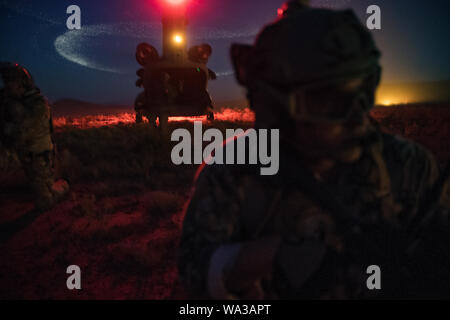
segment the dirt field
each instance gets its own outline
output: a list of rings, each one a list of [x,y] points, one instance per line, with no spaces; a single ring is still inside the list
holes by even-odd
[[[182,222],[182,209],[189,196],[192,179],[196,170],[195,166],[177,167],[171,164],[170,157],[171,144],[160,139],[157,132],[132,124],[133,117],[130,113],[116,116],[101,116],[78,118],[59,118],[55,120],[57,127],[56,141],[59,149],[60,164],[57,172],[69,179],[72,189],[66,199],[50,211],[40,214],[35,214],[24,175],[12,159],[2,156],[0,182],[0,299],[20,298],[31,299],[176,299],[184,296],[181,288],[176,284],[177,274],[175,264],[176,247],[179,239]],[[375,108],[372,115],[386,131],[402,135],[419,142],[434,152],[442,164],[450,160],[450,103],[446,105],[418,105]],[[253,116],[248,110],[240,111],[227,110],[221,113],[213,126],[221,128],[244,128],[250,126]],[[69,291],[66,287],[66,268],[70,265],[79,265],[82,271],[82,291]],[[185,119],[173,119],[169,126],[173,128],[181,126],[192,127]]]

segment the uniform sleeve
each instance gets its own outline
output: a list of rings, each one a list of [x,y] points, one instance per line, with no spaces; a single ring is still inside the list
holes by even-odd
[[[26,113],[25,108],[23,104],[16,100],[9,100],[6,104],[7,109],[2,128],[2,133],[7,140],[14,141],[19,140],[22,132],[21,127],[21,123]]]
[[[450,244],[450,233],[449,212],[450,206],[449,187],[450,183],[444,172],[440,170],[438,165],[432,154],[420,146],[412,145],[413,151],[404,163],[405,180],[413,189],[409,191],[412,198],[416,197],[417,203],[416,212],[409,224],[412,239],[410,248],[412,253],[409,257],[411,262],[416,266],[417,283],[421,283],[420,292],[425,294],[424,289],[428,290],[433,297],[444,297],[450,291],[450,256],[449,252]]]
[[[421,146],[396,136],[384,135],[386,163],[391,174],[391,181],[396,199],[402,204],[404,213],[402,221],[409,224],[415,224],[424,219],[429,211],[435,209],[439,199],[438,195],[434,193],[439,191],[434,190],[441,174],[437,162],[432,154],[427,150]]]
[[[419,248],[413,260],[417,261],[417,265],[421,266],[420,275],[424,277],[430,291],[433,292],[433,298],[447,298],[450,291],[450,225],[449,213],[450,211],[450,179],[444,177],[441,171],[441,175],[433,187],[429,191],[429,196],[422,199],[424,207],[429,209],[424,211],[422,220],[417,225],[419,232]]]
[[[443,175],[433,155],[427,150],[419,145],[398,137],[384,134],[384,156],[391,175],[391,181],[396,201],[401,202],[402,209],[399,221],[402,227],[402,231],[399,235],[399,240],[403,247],[399,259],[405,272],[401,275],[406,277],[403,285],[408,288],[408,293],[413,297],[417,294],[420,298],[429,297],[441,297],[448,296],[450,281],[450,257],[448,248],[450,248],[450,229],[448,221],[449,196],[445,197],[446,192],[442,180]]]
[[[428,234],[431,238],[427,240],[432,242],[436,248],[440,248],[441,253],[449,258],[448,248],[450,248],[450,225],[449,221],[450,201],[450,180],[448,176],[448,168],[441,170],[433,155],[427,151],[423,149],[421,158],[423,163],[421,167],[422,171],[421,179],[419,183],[421,192],[418,207],[417,217],[415,220],[419,229],[424,228],[424,234]]]
[[[52,126],[50,108],[47,101],[37,90],[28,94],[24,99],[24,104],[26,107],[27,112],[22,123],[22,133],[23,147],[27,149],[29,152],[38,153],[49,151],[53,149],[53,143],[51,137]]]
[[[28,94],[24,100],[24,103],[30,111],[28,115],[28,119],[35,119],[44,122],[48,122],[50,118],[50,108],[48,102],[45,97],[44,97],[37,91],[33,91]]]
[[[417,211],[413,221],[418,224],[422,223],[427,224],[437,220],[440,223],[448,222],[448,211],[450,207],[450,203],[447,190],[448,183],[443,175],[446,174],[440,168],[434,156],[427,150],[419,146],[415,146],[415,152],[405,163],[405,177],[412,176],[405,181],[415,187],[416,192],[411,192],[411,197],[417,196]],[[447,221],[444,220],[447,216]]]
[[[240,229],[239,212],[239,203],[232,177],[224,173],[225,168],[208,167],[200,175],[195,184],[195,190],[187,207],[185,214],[183,229],[178,256],[178,266],[181,279],[189,293],[196,297],[223,299],[228,298],[227,293],[221,280],[223,269],[235,259],[240,247],[239,238]]]

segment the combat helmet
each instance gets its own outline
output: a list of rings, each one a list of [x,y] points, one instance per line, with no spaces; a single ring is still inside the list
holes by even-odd
[[[4,62],[0,62],[0,74],[3,81],[3,84],[9,82],[20,81],[23,86],[27,89],[34,88],[34,82],[32,77],[28,70],[16,63]]]
[[[309,7],[310,1],[308,0],[292,0],[285,3],[279,8],[277,12],[279,17],[282,18],[288,15],[290,15],[293,11],[306,8]]]
[[[248,88],[249,97],[253,110],[261,107],[254,101],[263,101],[266,106],[270,104],[281,112],[285,112],[289,117],[309,121],[321,121],[344,122],[355,104],[366,112],[374,106],[374,92],[379,83],[381,71],[379,60],[381,55],[370,33],[351,10],[332,10],[312,7],[293,1],[284,6],[284,11],[275,22],[265,27],[258,36],[254,45],[233,44],[231,54],[238,82]],[[333,88],[354,78],[364,79],[359,91],[347,97],[334,96]],[[316,108],[317,104],[332,103],[330,112],[323,112],[323,108]]]

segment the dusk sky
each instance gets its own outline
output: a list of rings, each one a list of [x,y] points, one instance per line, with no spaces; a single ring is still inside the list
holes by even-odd
[[[161,38],[160,13],[154,0],[39,0],[0,0],[0,60],[18,62],[30,70],[40,88],[51,101],[63,98],[70,98],[99,103],[132,104],[139,89],[134,86],[136,79],[135,73],[139,66],[135,59],[135,46],[141,42],[149,42],[160,50]],[[445,0],[421,1],[401,0],[313,0],[311,4],[337,8],[352,7],[365,24],[367,18],[366,8],[375,3],[382,9],[382,30],[373,31],[377,42],[383,53],[384,82],[412,82],[450,79],[450,48],[449,41],[450,19],[450,2]],[[190,45],[206,42],[211,44],[214,51],[209,66],[220,75],[218,80],[210,84],[210,90],[214,99],[218,101],[238,99],[242,94],[242,89],[236,85],[229,59],[229,46],[234,42],[251,43],[263,25],[274,20],[277,10],[284,1],[280,0],[191,0],[189,12],[190,21],[189,32]],[[73,4],[79,5],[82,15],[82,30],[69,32],[66,26],[66,8]]]

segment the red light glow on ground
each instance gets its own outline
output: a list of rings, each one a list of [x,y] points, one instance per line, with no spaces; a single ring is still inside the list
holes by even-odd
[[[118,113],[120,114],[106,115],[94,115],[79,117],[59,117],[54,119],[54,123],[55,127],[61,127],[68,126],[80,128],[95,128],[99,127],[123,124],[131,124],[135,122],[135,113]],[[241,110],[235,109],[223,109],[222,111],[215,113],[215,119],[218,121],[247,122],[253,122],[255,119],[254,113],[250,109],[246,108]],[[188,122],[200,121],[207,122],[206,116],[201,116],[199,117],[170,117],[168,122],[181,122],[190,121]]]

